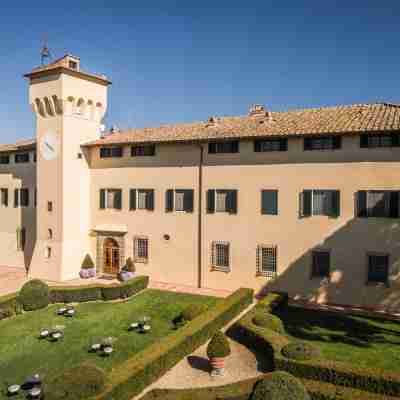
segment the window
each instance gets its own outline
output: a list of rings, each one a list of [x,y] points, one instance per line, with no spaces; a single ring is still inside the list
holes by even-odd
[[[277,246],[269,246],[259,245],[257,248],[257,275],[261,275],[265,276],[269,278],[274,278],[277,273]]]
[[[37,188],[35,188],[34,191],[34,206],[36,209],[37,205]]]
[[[0,157],[0,164],[9,164],[10,162],[10,158],[9,154],[1,154]]]
[[[300,195],[300,217],[309,217],[312,215],[316,216],[318,215],[334,217],[338,217],[340,214],[340,191],[336,190],[304,190]]]
[[[48,246],[47,248],[46,246],[45,253],[45,257],[48,259],[50,259],[52,254],[52,248]]]
[[[208,153],[210,154],[225,153],[238,153],[239,151],[239,141],[237,140],[231,140],[233,141],[217,142],[212,142],[208,144]]]
[[[332,150],[341,148],[341,136],[319,136],[317,137],[308,137],[304,138],[304,151],[311,150]]]
[[[360,135],[360,148],[368,148],[389,147],[396,147],[400,146],[400,138],[399,134],[394,133],[390,134],[364,134]]]
[[[358,191],[356,195],[356,210],[355,212],[358,217],[391,218],[400,218],[400,196],[399,191],[397,191],[369,190],[371,191]]]
[[[15,154],[15,163],[25,163],[29,162],[29,153],[19,153]]]
[[[221,242],[217,241],[212,243],[212,269],[225,272],[230,272],[230,247],[228,242]]]
[[[278,215],[278,191],[276,190],[262,190],[261,193],[261,214],[266,215]]]
[[[22,188],[18,189],[15,189],[14,192],[14,206],[15,208],[22,207],[28,207],[29,205],[29,190],[26,188]]]
[[[100,209],[116,209],[121,210],[122,208],[122,190],[120,189],[101,189],[100,192]]]
[[[189,213],[193,212],[194,206],[194,190],[190,189],[169,189],[166,191],[165,208],[166,212],[178,211],[185,212],[189,212]]]
[[[0,199],[0,203],[2,207],[8,207],[8,189],[6,188],[1,188],[0,190],[0,194],[1,198]]]
[[[33,152],[33,162],[36,163],[37,161],[37,153],[36,152],[37,151]]]
[[[287,138],[269,138],[271,139],[256,140],[254,143],[254,151],[257,152],[261,152],[282,151],[287,151],[288,147],[288,143]]]
[[[53,233],[52,229],[48,229],[48,238],[49,240],[53,239]]]
[[[77,70],[78,66],[77,62],[73,61],[69,61],[69,63],[68,64],[70,69]]]
[[[312,254],[312,268],[311,277],[314,278],[329,278],[330,274],[330,252],[328,251],[319,250],[317,251],[313,251]]]
[[[101,147],[100,150],[100,158],[119,158],[123,156],[123,148],[120,146],[115,146],[111,147]]]
[[[389,276],[389,255],[386,254],[374,253],[367,254],[368,262],[368,283],[373,283],[377,284],[381,283],[384,284],[388,284]]]
[[[16,234],[17,236],[16,241],[17,239],[17,250],[19,251],[23,251],[25,247],[26,239],[26,230],[23,226],[22,228],[17,228]]]
[[[130,189],[130,210],[133,211],[137,209],[153,211],[154,209],[154,189]]]
[[[237,190],[215,189],[211,189],[207,191],[207,213],[222,212],[227,212],[233,214],[237,214]]]
[[[135,262],[147,263],[148,261],[148,238],[144,237],[135,237],[134,240],[134,258]]]
[[[48,201],[47,204],[47,210],[48,212],[52,212],[53,210],[53,203],[52,201]]]
[[[132,146],[131,149],[131,155],[132,157],[143,156],[155,156],[155,145],[142,145],[138,146]]]

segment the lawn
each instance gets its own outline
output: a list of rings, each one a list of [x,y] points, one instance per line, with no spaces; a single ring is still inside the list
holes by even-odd
[[[319,347],[325,359],[344,362],[362,367],[376,367],[400,373],[400,322],[391,321],[375,318],[335,313],[331,312],[309,310],[290,306],[283,310],[273,312],[280,317],[284,323],[286,332],[290,337],[300,340],[308,341]]]
[[[82,303],[76,306],[77,314],[74,318],[68,318],[56,315],[57,305],[52,305],[45,309],[27,313],[0,322],[0,399],[6,398],[3,390],[10,384],[15,383],[22,384],[25,378],[35,373],[39,373],[45,382],[63,370],[78,365],[84,361],[90,361],[107,371],[129,358],[139,351],[172,332],[174,327],[172,322],[187,305],[196,303],[215,304],[218,300],[211,297],[154,290],[147,290],[142,293],[124,302],[98,302]],[[89,353],[88,349],[91,344],[107,336],[115,337],[114,347],[116,351],[108,358],[101,357],[97,354]],[[65,325],[65,337],[61,342],[53,343],[38,339],[39,330],[56,325]],[[152,328],[151,333],[143,334],[128,330],[129,324],[138,320],[144,315],[150,316]]]

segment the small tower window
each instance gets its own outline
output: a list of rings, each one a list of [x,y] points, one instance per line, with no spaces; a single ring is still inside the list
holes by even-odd
[[[53,203],[52,201],[48,201],[47,204],[47,208],[48,212],[52,212],[53,210]]]
[[[48,259],[52,258],[51,257],[52,252],[52,248],[50,247],[46,247],[45,252],[45,257]]]
[[[77,70],[78,66],[77,62],[70,60],[68,66],[69,64],[69,68],[75,70]]]
[[[53,233],[52,229],[48,229],[48,238],[49,240],[53,239]]]

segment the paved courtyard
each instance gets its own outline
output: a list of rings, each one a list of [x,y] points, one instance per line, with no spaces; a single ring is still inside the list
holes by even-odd
[[[16,268],[0,266],[0,296],[3,295],[14,292],[20,289],[21,286],[27,281],[26,272],[23,268]]]

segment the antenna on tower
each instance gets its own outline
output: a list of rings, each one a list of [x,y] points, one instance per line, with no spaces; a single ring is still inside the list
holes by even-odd
[[[52,58],[50,51],[47,44],[47,35],[45,35],[44,39],[43,46],[40,53],[41,55],[41,65],[44,65],[46,59],[48,59]]]

